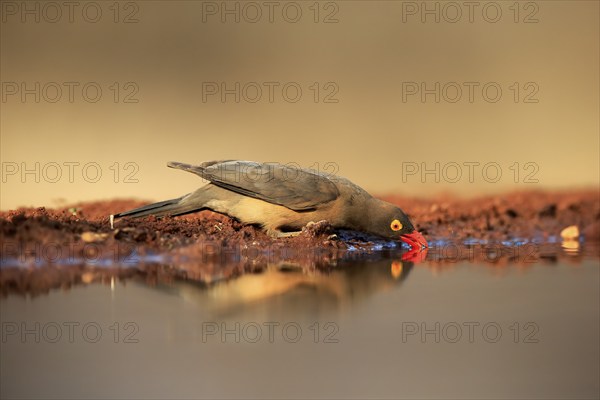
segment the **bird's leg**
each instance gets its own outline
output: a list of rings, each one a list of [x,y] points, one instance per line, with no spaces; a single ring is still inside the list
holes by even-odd
[[[276,238],[280,238],[295,237],[301,234],[302,232],[303,231],[283,232],[282,232],[278,230],[268,230],[267,232],[271,237]]]
[[[267,229],[267,233],[274,238],[278,238],[295,237],[301,234],[305,230],[316,232],[326,232],[327,227],[330,227],[330,223],[326,220],[322,220],[317,222],[310,221],[299,231],[283,232],[275,228]],[[334,233],[333,235],[329,235],[328,239],[333,239],[338,237]]]

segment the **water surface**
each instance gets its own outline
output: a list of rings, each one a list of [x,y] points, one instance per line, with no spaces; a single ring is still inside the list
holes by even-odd
[[[381,252],[336,263],[335,268],[322,269],[283,263],[272,263],[258,271],[214,283],[178,279],[170,280],[118,279],[102,284],[77,285],[68,290],[51,290],[48,294],[33,297],[11,294],[0,301],[2,326],[1,389],[2,398],[334,398],[599,398],[599,259],[595,256],[540,258],[533,262],[485,262],[475,259],[457,260],[433,251],[424,263],[403,262],[395,253]]]

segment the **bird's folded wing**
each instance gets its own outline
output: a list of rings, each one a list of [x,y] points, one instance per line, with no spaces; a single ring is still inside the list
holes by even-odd
[[[315,209],[320,205],[335,200],[339,195],[339,191],[336,185],[324,175],[294,166],[275,163],[260,163],[248,161],[227,160],[206,162],[196,166],[175,162],[169,162],[168,167],[180,169],[196,174],[218,186],[247,196],[252,197],[283,206],[296,211]]]

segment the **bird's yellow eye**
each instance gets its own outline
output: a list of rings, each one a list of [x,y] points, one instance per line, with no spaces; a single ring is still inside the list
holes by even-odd
[[[399,220],[396,219],[392,221],[390,227],[393,231],[397,231],[401,229],[402,229],[402,225]]]

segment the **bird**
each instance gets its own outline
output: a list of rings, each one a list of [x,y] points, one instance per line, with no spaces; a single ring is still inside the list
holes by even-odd
[[[334,229],[343,229],[362,232],[383,238],[406,243],[415,251],[428,247],[424,237],[415,228],[407,214],[399,207],[374,197],[366,191],[346,178],[333,174],[306,169],[287,164],[234,160],[219,160],[194,165],[178,162],[167,162],[168,167],[194,173],[209,182],[195,191],[178,198],[154,203],[110,216],[111,226],[115,218],[154,216],[158,217],[183,215],[206,209],[232,217],[245,224],[259,226],[274,238],[294,236],[300,233],[305,226],[316,221],[328,221]]]

